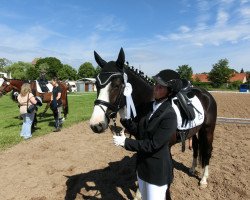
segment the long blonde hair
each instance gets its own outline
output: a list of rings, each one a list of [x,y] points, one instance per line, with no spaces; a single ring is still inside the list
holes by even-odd
[[[29,93],[31,93],[31,87],[29,83],[24,83],[21,88],[20,94],[22,95],[20,96],[25,96]]]

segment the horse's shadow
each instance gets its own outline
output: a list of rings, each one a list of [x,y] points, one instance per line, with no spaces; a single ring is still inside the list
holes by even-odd
[[[102,199],[106,200],[111,199],[133,199],[132,191],[136,192],[137,187],[136,184],[135,161],[135,155],[131,158],[127,156],[120,161],[110,162],[108,167],[101,169],[94,170],[86,173],[83,173],[71,176],[65,176],[69,179],[66,182],[67,189],[65,197],[65,200],[73,200],[80,196],[83,199],[95,200],[96,199]]]
[[[200,181],[200,177],[196,174],[193,174],[189,172],[189,170],[190,168],[179,162],[173,159],[172,159],[174,171],[175,170],[181,171],[191,177],[195,178],[199,181]]]

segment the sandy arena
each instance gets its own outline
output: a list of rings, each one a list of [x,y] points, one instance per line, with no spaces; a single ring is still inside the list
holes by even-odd
[[[0,200],[45,200],[102,199],[109,200],[132,199],[135,194],[136,186],[136,179],[134,170],[135,164],[134,154],[125,150],[120,147],[115,147],[112,142],[112,135],[109,130],[102,134],[93,134],[86,121],[72,126],[57,133],[52,133],[23,142],[7,150],[0,152]],[[208,187],[202,190],[198,186],[199,178],[202,172],[201,168],[197,168],[197,176],[190,176],[188,170],[191,165],[192,159],[192,152],[187,147],[185,153],[182,153],[180,144],[175,145],[172,150],[175,168],[174,170],[175,178],[171,188],[172,200],[220,200],[224,199],[237,200],[245,200],[250,199],[249,185],[250,160],[249,156],[250,146],[250,124],[246,125],[238,124],[217,124],[215,132],[213,147],[213,154],[210,163],[210,175],[208,181]],[[216,99],[218,106],[218,117],[250,118],[250,94],[228,93],[212,93]]]

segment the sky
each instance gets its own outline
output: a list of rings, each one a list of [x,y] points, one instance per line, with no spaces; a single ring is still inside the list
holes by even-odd
[[[228,59],[230,67],[238,71],[242,69],[250,72],[250,0],[39,0],[0,0],[0,58],[6,58],[14,62],[20,61],[31,62],[34,58],[55,57],[61,60],[62,64],[68,64],[77,69],[85,62],[91,62],[96,68],[97,64],[94,59],[94,50],[106,61],[116,60],[121,47],[125,50],[125,59],[131,65],[143,71],[146,75],[151,76],[164,69],[171,69],[175,70],[182,65],[189,65],[195,73],[209,72],[220,59]]]

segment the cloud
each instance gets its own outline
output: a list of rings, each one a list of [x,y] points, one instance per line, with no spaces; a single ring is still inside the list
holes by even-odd
[[[126,29],[124,24],[123,24],[117,20],[115,16],[106,16],[100,21],[102,22],[100,22],[95,26],[96,30],[103,31],[112,32],[110,31],[118,32],[122,32]]]

